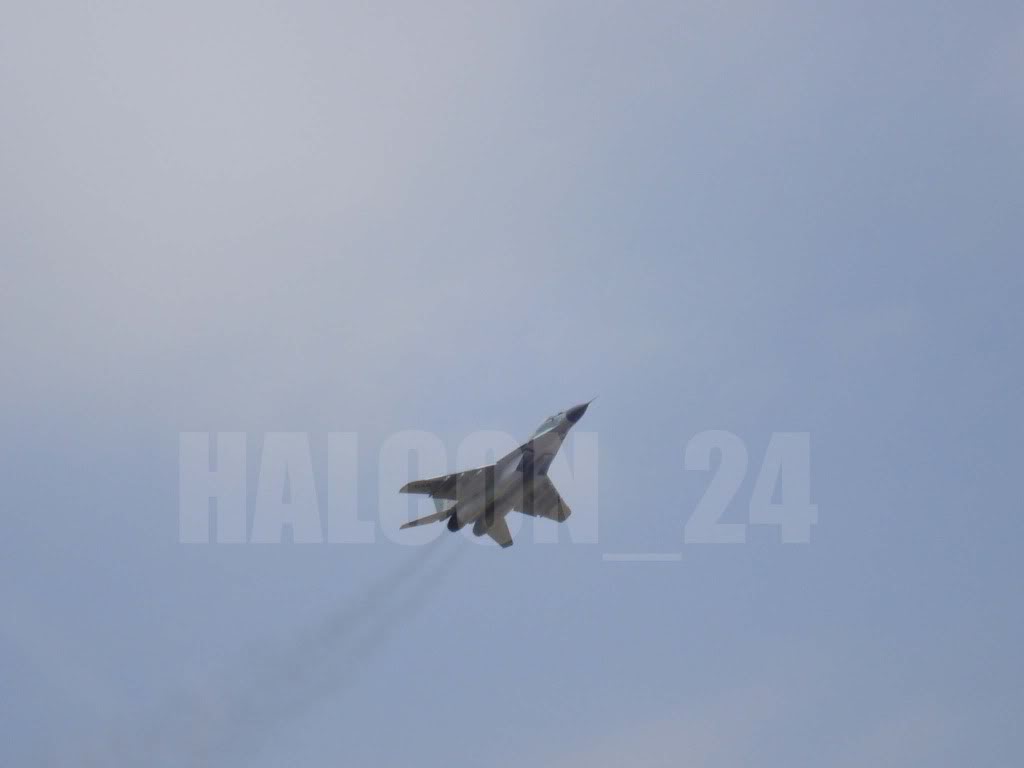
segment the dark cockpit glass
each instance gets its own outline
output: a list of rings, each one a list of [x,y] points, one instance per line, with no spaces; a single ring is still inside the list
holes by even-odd
[[[549,418],[542,423],[533,434],[532,437],[535,437],[555,427],[559,422],[563,414],[559,413]]]

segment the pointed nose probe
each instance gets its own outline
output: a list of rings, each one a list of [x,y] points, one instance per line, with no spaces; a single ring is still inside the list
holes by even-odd
[[[590,402],[578,405],[570,409],[566,413],[566,417],[570,423],[574,424],[582,418],[589,406]]]

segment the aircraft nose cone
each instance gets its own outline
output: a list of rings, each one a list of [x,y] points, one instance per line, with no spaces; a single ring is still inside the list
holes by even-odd
[[[566,418],[570,423],[574,424],[582,418],[586,411],[590,403],[586,403],[584,404],[578,405],[570,409],[566,413]]]

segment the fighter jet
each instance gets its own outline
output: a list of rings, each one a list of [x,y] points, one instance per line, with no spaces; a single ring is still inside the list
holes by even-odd
[[[425,494],[431,496],[437,509],[435,513],[402,525],[402,529],[447,520],[447,528],[454,533],[472,522],[475,536],[488,535],[503,548],[511,547],[513,542],[505,517],[511,511],[562,522],[568,518],[571,511],[546,474],[571,427],[580,420],[588,408],[590,401],[554,415],[543,422],[528,441],[492,465],[435,478],[413,481],[402,487],[400,493]]]

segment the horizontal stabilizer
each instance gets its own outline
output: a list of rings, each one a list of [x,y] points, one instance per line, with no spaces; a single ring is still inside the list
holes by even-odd
[[[524,491],[523,498],[517,508],[521,513],[535,517],[544,517],[559,522],[564,522],[571,514],[571,510],[566,502],[562,498],[550,479],[546,476],[539,476],[534,478],[532,484],[528,483]]]
[[[507,548],[513,545],[513,540],[504,516],[497,518],[485,532],[491,538],[503,548]]]
[[[424,517],[410,521],[400,526],[400,530],[419,526],[441,521],[451,516],[454,512],[454,506],[447,509],[441,509],[434,513]]]

